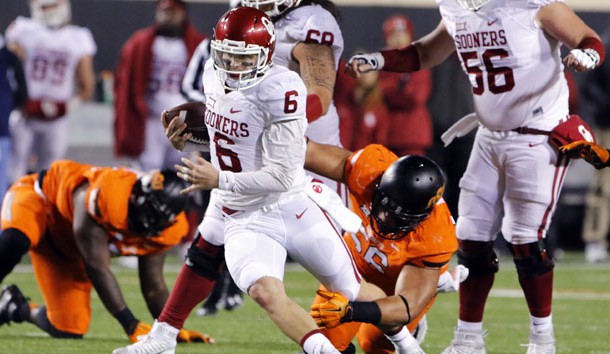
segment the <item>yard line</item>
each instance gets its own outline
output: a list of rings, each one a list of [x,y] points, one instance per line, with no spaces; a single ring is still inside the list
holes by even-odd
[[[588,301],[593,300],[610,300],[610,293],[603,292],[581,291],[568,291],[554,290],[553,295],[554,300],[555,299],[584,300]],[[490,296],[494,297],[507,298],[523,298],[523,293],[521,289],[492,289],[490,295]]]

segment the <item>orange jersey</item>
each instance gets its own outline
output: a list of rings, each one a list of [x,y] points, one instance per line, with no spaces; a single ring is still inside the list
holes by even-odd
[[[42,177],[36,174],[23,177],[13,185],[8,192],[12,202],[3,204],[2,230],[13,226],[23,232],[31,239],[33,249],[43,236],[48,237],[57,249],[63,256],[71,259],[80,257],[73,232],[73,217],[74,213],[73,196],[74,190],[84,183],[89,183],[86,193],[85,207],[91,217],[108,232],[110,252],[114,255],[143,255],[166,250],[180,241],[187,234],[188,226],[185,214],[181,213],[178,217],[176,223],[167,229],[160,236],[144,238],[132,233],[128,228],[127,221],[128,202],[131,190],[138,177],[135,171],[124,168],[99,167],[68,161],[57,161],[52,164]],[[26,212],[33,208],[40,209],[42,204],[47,210],[46,215],[38,213],[35,221]],[[38,227],[31,225],[36,223]]]
[[[455,232],[455,223],[444,200],[440,199],[429,216],[405,237],[397,240],[389,240],[376,237],[371,229],[369,216],[373,192],[375,187],[383,173],[398,157],[386,148],[380,145],[370,145],[352,154],[348,159],[344,171],[345,181],[351,194],[350,199],[352,211],[359,215],[362,221],[362,227],[356,234],[346,233],[344,238],[350,249],[361,275],[369,282],[378,286],[388,294],[393,294],[399,273],[405,265],[410,265],[429,268],[446,268],[451,256],[457,249],[457,240]]]

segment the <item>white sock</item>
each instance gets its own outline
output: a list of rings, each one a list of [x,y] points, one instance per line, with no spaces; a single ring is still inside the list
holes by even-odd
[[[471,322],[463,321],[458,319],[458,323],[457,326],[458,330],[460,330],[468,332],[475,332],[479,333],[483,331],[483,327],[482,322]]]
[[[308,337],[302,345],[304,350],[308,354],[315,354],[336,353],[340,353],[338,350],[334,349],[334,351],[332,350],[334,347],[327,337],[322,334],[323,333],[318,332],[313,334]]]
[[[552,334],[553,330],[552,315],[550,315],[546,317],[537,317],[530,315],[530,322],[533,333],[534,332],[538,333],[551,332]]]
[[[420,347],[417,341],[409,331],[407,326],[403,326],[399,332],[395,334],[391,335],[386,334],[386,337],[393,343],[397,350],[397,353],[406,353]]]

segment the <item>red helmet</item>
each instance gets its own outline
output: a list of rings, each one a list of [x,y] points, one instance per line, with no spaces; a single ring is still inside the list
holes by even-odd
[[[234,90],[246,89],[259,83],[271,64],[275,45],[275,35],[273,23],[267,15],[257,9],[249,7],[237,7],[226,12],[220,19],[215,27],[214,36],[211,42],[211,53],[218,78],[227,89]]]

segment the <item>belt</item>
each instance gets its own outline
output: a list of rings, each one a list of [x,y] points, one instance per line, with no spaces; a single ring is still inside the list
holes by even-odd
[[[221,208],[222,212],[228,215],[232,215],[238,212],[239,212],[239,210],[235,210],[222,206]]]
[[[543,135],[550,135],[551,132],[537,129],[533,128],[523,127],[519,127],[511,130],[520,134],[524,134]]]

